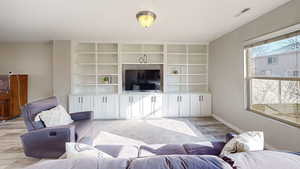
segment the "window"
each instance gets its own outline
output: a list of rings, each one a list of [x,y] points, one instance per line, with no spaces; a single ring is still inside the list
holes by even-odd
[[[246,68],[247,72],[246,76],[247,96],[247,106],[249,110],[253,111],[283,122],[300,127],[300,48],[300,31],[293,33],[262,42],[261,42],[245,47],[246,63]]]
[[[269,65],[272,64],[276,64],[277,62],[277,57],[271,56],[269,56],[268,58],[267,56],[267,60]]]

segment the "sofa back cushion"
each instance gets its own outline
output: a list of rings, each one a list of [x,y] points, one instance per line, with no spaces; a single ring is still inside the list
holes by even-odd
[[[73,123],[73,121],[71,118],[71,117],[66,111],[63,106],[59,105],[58,106],[53,108],[49,110],[43,111],[40,113],[35,117],[35,121],[42,121],[45,125],[47,127],[51,127],[63,125],[67,125]]]

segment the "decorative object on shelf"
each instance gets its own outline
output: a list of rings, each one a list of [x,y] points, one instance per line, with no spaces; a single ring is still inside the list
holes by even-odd
[[[146,54],[142,55],[144,56],[138,56],[137,60],[139,64],[140,63],[147,63],[148,62],[147,59],[148,59]]]
[[[156,18],[156,14],[154,12],[150,11],[141,11],[137,13],[136,16],[136,17],[138,21],[142,27],[147,28],[151,26],[154,22]]]
[[[111,82],[111,77],[107,76],[103,77],[103,83],[106,84],[110,84]]]
[[[172,73],[174,74],[178,74],[178,70],[173,70]]]

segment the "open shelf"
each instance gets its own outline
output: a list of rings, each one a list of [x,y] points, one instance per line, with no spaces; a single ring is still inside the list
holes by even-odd
[[[167,47],[167,92],[198,92],[208,90],[208,84],[207,86],[208,78],[208,54],[207,45],[195,44],[183,44],[185,45],[177,44],[169,44],[165,47]]]
[[[72,75],[72,84],[74,84],[71,91],[75,94],[84,92],[89,93],[105,93],[107,92],[118,93],[118,87],[119,83],[118,80],[119,76],[118,69],[118,43],[109,43],[87,42],[80,42],[75,45],[74,54],[74,60]],[[104,79],[108,79],[109,83],[104,83]]]

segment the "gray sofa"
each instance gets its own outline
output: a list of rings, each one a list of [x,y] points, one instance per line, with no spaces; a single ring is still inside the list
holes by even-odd
[[[65,142],[75,142],[84,136],[82,132],[84,127],[91,121],[92,113],[91,111],[82,112],[74,113],[70,114],[72,119],[75,120],[73,124],[61,126],[53,127],[45,127],[42,121],[34,121],[36,115],[43,111],[51,109],[55,107],[59,104],[57,97],[52,97],[45,99],[41,100],[30,103],[22,107],[22,111],[24,119],[28,132],[22,135],[21,138],[24,150],[26,156],[38,158],[57,158],[64,154],[65,150]]]

